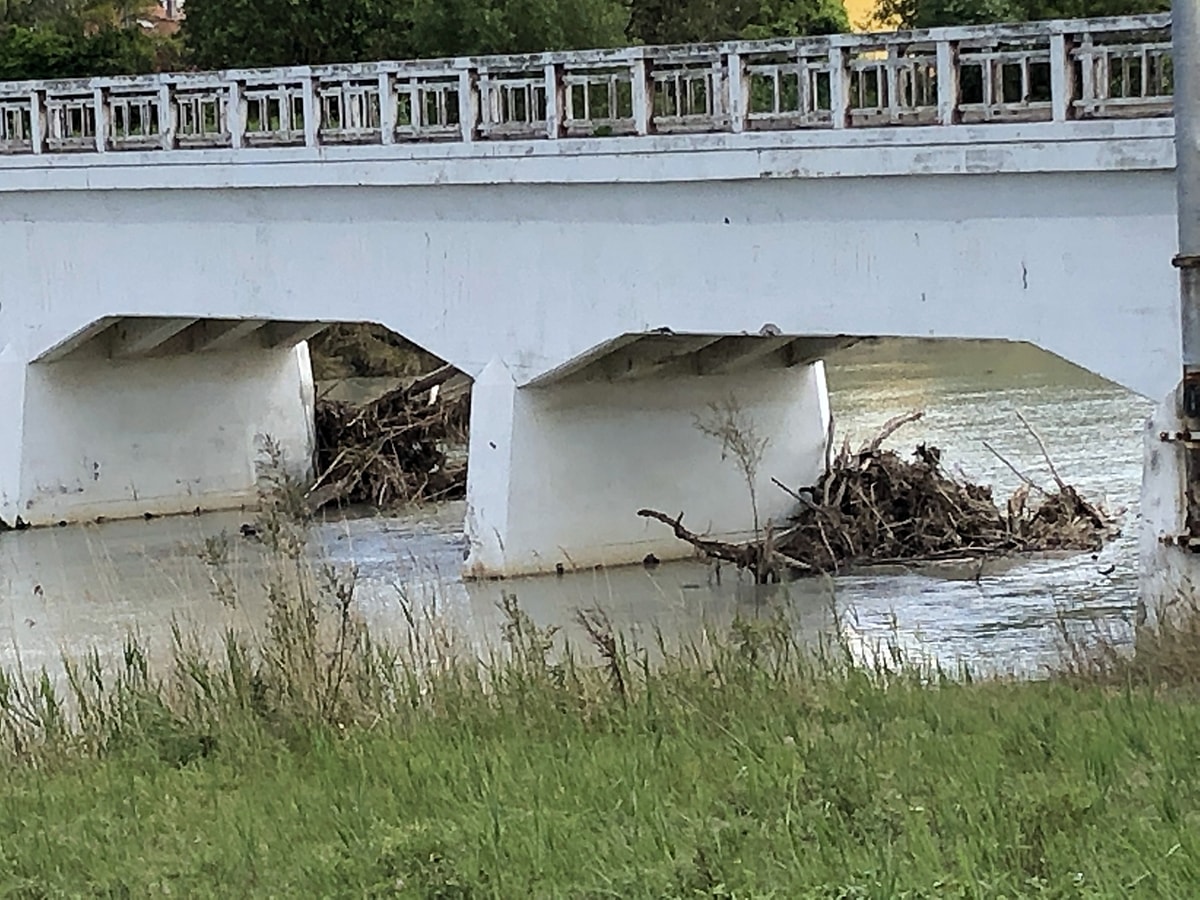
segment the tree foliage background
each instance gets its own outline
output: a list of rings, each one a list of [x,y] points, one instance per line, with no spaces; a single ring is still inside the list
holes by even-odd
[[[177,67],[182,63],[181,44],[175,39],[148,34],[136,21],[146,4],[135,0],[0,0],[0,80],[81,77],[96,75],[130,74]]]
[[[195,64],[205,67],[338,62],[361,60],[527,52],[617,46],[628,42],[669,43],[844,31],[849,25],[841,0],[543,0],[311,0],[298,4],[284,0],[188,0],[184,34]]]
[[[152,0],[0,0],[0,80],[75,77],[181,68],[243,67],[484,54],[616,46],[627,43],[674,43],[828,33],[850,29],[842,0],[187,0],[182,40],[148,34],[136,21]],[[875,23],[882,26],[923,27],[1063,17],[1103,16],[1168,10],[1171,0],[876,0]]]

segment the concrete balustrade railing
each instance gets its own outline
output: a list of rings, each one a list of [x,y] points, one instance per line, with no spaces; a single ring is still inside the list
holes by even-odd
[[[565,138],[1068,120],[1167,116],[1172,110],[1170,17],[1162,15],[682,46],[472,58],[0,84],[0,154],[12,155],[197,149],[561,139]]]

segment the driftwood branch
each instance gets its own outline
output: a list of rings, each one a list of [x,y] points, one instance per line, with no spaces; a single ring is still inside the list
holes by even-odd
[[[877,453],[882,444],[897,431],[905,425],[923,419],[924,411],[917,410],[896,416],[886,422],[877,435],[866,447],[863,452],[869,454]]]
[[[1015,412],[1018,419],[1030,434],[1036,442],[1047,465],[1060,491],[1065,491],[1068,487],[1062,478],[1061,478],[1041,436],[1038,433],[1026,419],[1019,410]]]
[[[706,538],[682,526],[683,513],[673,518],[662,512],[650,509],[640,509],[637,514],[641,517],[653,519],[671,527],[677,538],[691,545],[709,558],[731,562],[739,568],[753,571],[758,582],[777,581],[782,572],[789,569],[800,572],[813,572],[812,566],[781,551],[774,545],[780,536],[776,536],[772,527],[768,526],[761,540],[743,543],[732,543]]]
[[[444,384],[460,372],[454,365],[447,364],[425,375],[418,378],[404,388],[400,389],[402,397],[407,398],[416,397]]]
[[[1031,488],[1036,490],[1048,498],[1051,494],[1031,479],[1030,477],[1021,471],[990,444],[985,440],[981,444],[1022,481]]]
[[[743,544],[737,545],[705,538],[682,526],[683,513],[673,518],[661,512],[650,509],[640,509],[637,514],[641,517],[653,519],[671,527],[675,536],[688,543],[708,556],[732,562],[742,568],[753,564],[757,552],[754,544]]]

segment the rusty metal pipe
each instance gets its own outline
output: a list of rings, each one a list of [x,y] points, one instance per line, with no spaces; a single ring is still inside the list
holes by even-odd
[[[1173,0],[1172,33],[1174,68],[1174,101],[1179,254],[1175,261],[1180,270],[1182,342],[1184,378],[1184,414],[1189,418],[1200,418],[1200,4],[1195,0]]]
[[[1179,252],[1174,261],[1180,272],[1180,304],[1182,347],[1182,382],[1178,412],[1187,431],[1200,430],[1200,2],[1196,0],[1174,0],[1172,18],[1177,204]],[[1185,525],[1188,538],[1186,546],[1194,552],[1200,549],[1200,449],[1188,446],[1183,452]]]

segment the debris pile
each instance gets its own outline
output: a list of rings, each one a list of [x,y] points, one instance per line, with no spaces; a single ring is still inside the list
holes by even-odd
[[[454,458],[454,450],[465,445],[469,416],[469,390],[464,376],[451,366],[445,366],[406,385],[393,389],[365,405],[320,398],[315,411],[317,480],[307,494],[308,507],[314,511],[328,505],[370,504],[379,508],[406,501],[429,502],[461,498],[465,494],[466,476],[465,455]]]
[[[784,573],[796,575],[826,573],[872,565],[982,558],[1013,554],[1065,550],[1097,550],[1117,533],[1114,521],[1060,478],[1046,455],[1056,486],[1053,491],[1040,487],[1005,461],[1024,482],[1000,510],[990,487],[955,479],[941,470],[941,450],[921,443],[908,460],[881,444],[900,427],[921,417],[919,411],[891,420],[875,438],[853,451],[846,442],[816,486],[800,492],[775,482],[798,502],[798,513],[785,527],[767,528],[758,540],[741,544],[714,541],[686,530],[678,518],[643,508],[638,515],[663,522],[707,556],[729,561],[754,573],[760,583],[778,581]]]

